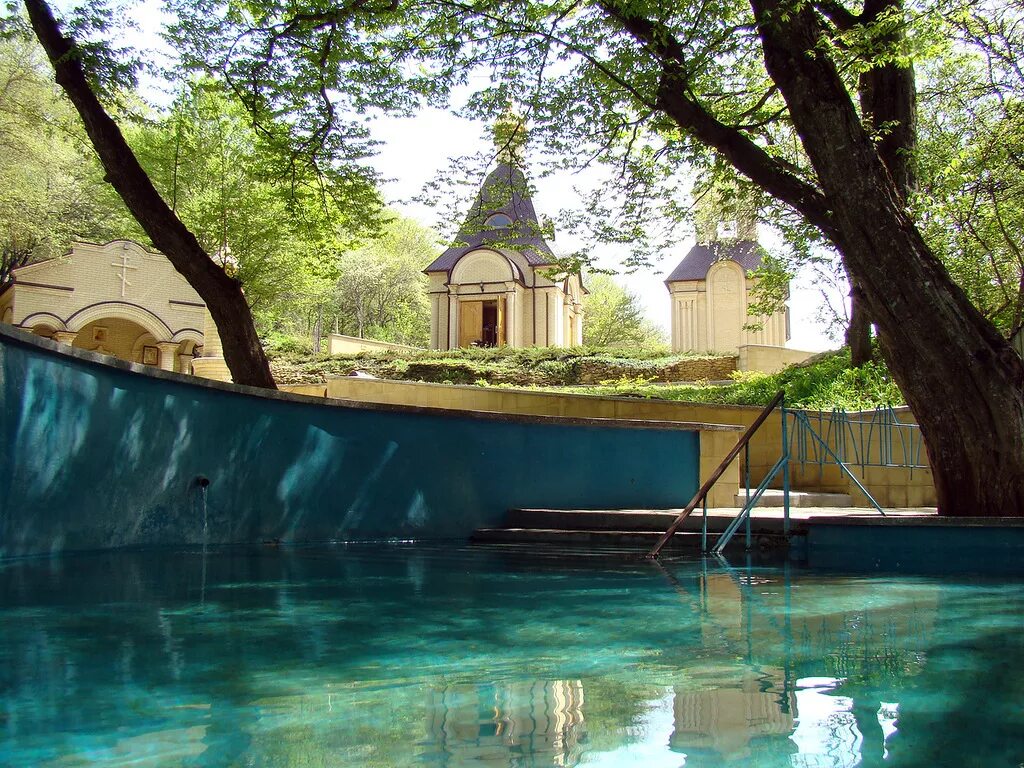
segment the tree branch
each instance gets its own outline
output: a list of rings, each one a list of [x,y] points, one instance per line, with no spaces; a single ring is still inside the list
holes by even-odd
[[[828,237],[833,228],[826,198],[819,190],[799,177],[795,168],[772,156],[737,129],[721,122],[689,94],[685,51],[664,24],[636,14],[632,9],[616,0],[602,0],[601,7],[630,34],[649,49],[662,65],[663,73],[659,87],[658,106],[682,128],[692,133],[703,143],[718,151],[741,172],[776,198],[793,207]]]

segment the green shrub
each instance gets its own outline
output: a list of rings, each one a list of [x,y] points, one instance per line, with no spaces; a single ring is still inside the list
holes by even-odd
[[[586,394],[618,396],[631,396],[687,402],[746,405],[766,405],[780,389],[786,391],[786,402],[788,406],[825,410],[836,408],[858,410],[903,403],[902,395],[883,364],[875,361],[857,369],[851,369],[848,349],[816,356],[805,364],[793,366],[774,374],[754,372],[734,373],[731,383],[717,386],[704,383],[680,385],[655,385],[642,379],[625,378],[600,387],[568,388],[562,390]]]

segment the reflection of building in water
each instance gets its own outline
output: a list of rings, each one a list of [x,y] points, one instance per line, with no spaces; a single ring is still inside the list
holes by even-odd
[[[757,749],[753,746],[757,741],[767,739],[773,742],[773,753],[778,753],[781,742],[788,742],[796,717],[796,700],[792,693],[783,695],[778,689],[763,691],[760,679],[750,677],[737,687],[690,691],[676,689],[674,701],[674,730],[670,740],[671,750],[685,753],[687,767],[745,761]]]
[[[481,765],[494,766],[524,766],[541,765],[574,766],[579,763],[582,752],[580,745],[584,735],[582,683],[578,680],[486,685],[452,685],[432,692],[427,730],[438,761],[443,766]]]

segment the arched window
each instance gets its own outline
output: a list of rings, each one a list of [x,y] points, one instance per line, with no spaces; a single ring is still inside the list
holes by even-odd
[[[503,213],[494,213],[486,219],[485,225],[490,228],[506,228],[511,226],[512,222],[511,218],[507,215]]]

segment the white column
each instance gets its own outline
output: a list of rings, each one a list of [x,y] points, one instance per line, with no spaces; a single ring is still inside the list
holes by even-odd
[[[671,294],[671,305],[672,309],[671,320],[671,347],[673,352],[677,352],[681,351],[683,347],[682,336],[683,329],[682,320],[682,315],[683,307],[682,302],[675,294]]]
[[[440,349],[439,338],[439,329],[441,320],[440,313],[440,297],[436,294],[431,294],[431,312],[430,335],[430,348],[435,350]]]
[[[158,342],[156,345],[159,351],[159,366],[162,370],[171,371],[175,371],[175,361],[179,348],[179,344],[174,342]]]
[[[516,293],[514,284],[511,289],[507,290],[505,295],[506,301],[505,312],[506,316],[505,320],[506,324],[506,345],[510,347],[514,347],[518,346],[517,316],[516,309]]]
[[[63,331],[56,331],[54,334],[54,339],[62,344],[73,345],[74,342],[78,334],[77,332]]]
[[[561,310],[558,294],[555,288],[550,288],[545,290],[545,302],[547,313],[547,326],[546,346],[557,346],[560,340],[559,327],[559,320],[561,315],[560,308]]]
[[[192,374],[192,354],[178,354],[178,371],[185,374]]]
[[[458,299],[456,295],[449,295],[448,310],[448,349],[456,349],[458,346]]]

